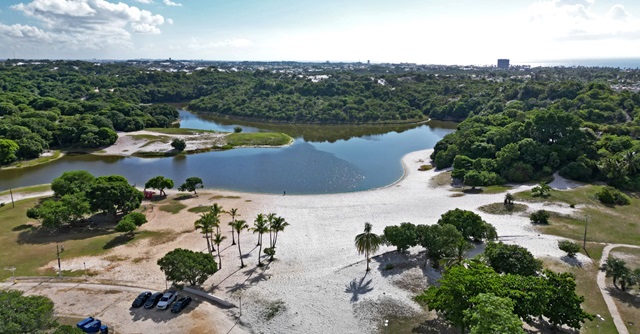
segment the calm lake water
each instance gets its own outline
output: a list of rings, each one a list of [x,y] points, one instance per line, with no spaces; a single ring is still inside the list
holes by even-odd
[[[97,176],[116,174],[123,175],[133,184],[142,185],[153,176],[160,175],[173,179],[178,187],[187,177],[196,176],[202,178],[206,188],[217,188],[253,192],[270,193],[307,194],[350,192],[384,187],[397,181],[403,174],[401,157],[410,152],[434,147],[436,142],[455,129],[455,123],[434,123],[419,125],[385,126],[336,126],[282,125],[244,122],[202,117],[180,110],[181,128],[209,129],[232,132],[234,127],[241,126],[244,132],[271,131],[285,132],[296,139],[292,146],[278,148],[246,148],[166,158],[104,157],[89,155],[66,156],[52,163],[21,169],[0,170],[0,190],[38,184],[49,183],[65,171],[83,169]]]

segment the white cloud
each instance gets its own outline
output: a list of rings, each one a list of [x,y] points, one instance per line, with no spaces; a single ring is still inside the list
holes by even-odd
[[[182,6],[182,4],[181,3],[177,3],[170,0],[163,0],[163,3],[168,6]]]
[[[152,0],[136,0],[137,2],[145,4],[151,4],[155,2]]]
[[[537,2],[528,8],[530,27],[530,33],[561,41],[569,41],[613,39],[637,39],[640,34],[640,21],[632,17],[626,10],[624,6],[617,4],[611,7],[607,12],[599,11],[593,6],[594,1],[545,0]]]
[[[170,18],[166,19],[166,21],[169,25],[173,25],[174,24],[174,20]]]
[[[11,43],[13,47],[38,43],[42,46],[63,50],[94,49],[102,49],[114,46],[132,47],[131,32],[145,34],[157,34],[161,32],[159,26],[165,23],[164,17],[121,2],[113,3],[106,0],[34,0],[28,3],[20,3],[10,8],[35,20],[36,24],[32,26],[22,25],[0,25],[0,40]]]
[[[619,4],[617,4],[613,6],[612,7],[607,14],[607,17],[614,20],[624,21],[630,18],[631,18],[631,16],[626,10],[623,5]]]

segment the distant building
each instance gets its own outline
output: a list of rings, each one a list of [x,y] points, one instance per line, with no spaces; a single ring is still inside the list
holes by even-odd
[[[502,69],[506,69],[509,68],[510,64],[510,60],[508,59],[498,59],[497,63],[497,67]]]

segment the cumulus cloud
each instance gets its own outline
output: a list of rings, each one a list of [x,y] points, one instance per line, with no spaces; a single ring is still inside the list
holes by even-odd
[[[174,23],[173,19],[169,18],[167,20],[166,18],[166,22],[170,25],[173,25]]]
[[[155,2],[152,0],[136,0],[137,2],[145,4],[151,4]]]
[[[608,11],[602,11],[593,6],[595,0],[543,0],[535,3],[528,8],[529,21],[532,25],[531,29],[532,33],[549,36],[553,39],[560,41],[577,41],[613,39],[637,40],[640,35],[640,21],[636,19],[620,4],[613,5]]]
[[[105,0],[34,0],[27,3],[21,3],[11,6],[13,10],[33,19],[37,23],[33,26],[21,25],[0,25],[0,39],[10,42],[14,45],[38,43],[61,49],[99,49],[116,45],[131,47],[131,33],[152,34],[157,34],[161,32],[159,27],[165,23],[164,17],[121,2],[115,3]],[[152,0],[137,0],[141,2]]]
[[[182,6],[182,4],[181,3],[177,3],[170,0],[163,0],[163,3],[168,6]]]
[[[607,15],[610,19],[624,21],[630,18],[631,16],[626,10],[623,5],[619,4],[617,4],[613,6],[612,7],[607,14]]]

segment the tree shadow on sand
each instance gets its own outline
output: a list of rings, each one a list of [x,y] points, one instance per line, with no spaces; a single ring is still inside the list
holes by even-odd
[[[583,268],[582,267],[582,262],[576,258],[574,257],[570,257],[566,255],[561,257],[561,260],[567,264],[573,267]]]
[[[17,241],[18,244],[37,244],[60,243],[72,240],[82,240],[113,233],[113,228],[105,228],[85,226],[79,227],[65,226],[58,229],[49,229],[41,227],[33,227],[29,229],[24,229],[18,234]]]
[[[411,330],[412,333],[425,334],[438,334],[442,333],[455,334],[459,334],[460,330],[449,325],[443,320],[439,318],[427,320],[421,323],[416,327]]]
[[[612,297],[616,299],[620,302],[630,307],[640,308],[640,297],[633,294],[628,291],[624,291],[617,289],[613,287],[607,287],[606,289]],[[629,288],[626,289],[629,290]]]
[[[372,291],[374,289],[370,285],[372,281],[372,278],[365,282],[366,274],[359,280],[353,279],[346,287],[344,292],[352,294],[351,302],[357,302],[360,295],[365,294]]]

